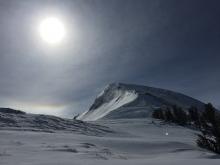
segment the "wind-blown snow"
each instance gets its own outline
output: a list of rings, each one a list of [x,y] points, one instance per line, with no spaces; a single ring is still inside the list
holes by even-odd
[[[87,116],[88,115],[84,114],[80,117],[78,118],[84,119],[86,121],[94,121],[99,119],[105,116],[116,109],[124,105],[133,101],[137,98],[137,94],[132,91],[127,91],[117,90],[112,92],[115,92],[113,93],[114,97],[107,102],[105,102],[100,106],[92,113]],[[101,94],[100,96],[102,96]],[[88,111],[87,113],[89,113]],[[85,117],[86,116],[88,117]]]
[[[3,165],[71,165],[113,165],[176,165],[174,164],[183,165],[187,164],[202,165],[218,165],[220,162],[219,156],[215,154],[197,147],[195,142],[197,131],[174,125],[170,125],[162,123],[156,120],[152,123],[152,119],[123,119],[119,120],[102,120],[94,123],[97,124],[109,127],[113,130],[114,134],[105,134],[102,136],[89,136],[85,134],[79,134],[75,132],[56,131],[52,133],[25,131],[21,130],[17,131],[7,130],[0,130],[0,164]],[[170,132],[168,136],[165,135],[166,132]]]
[[[167,90],[156,88],[144,86],[118,83],[114,83],[109,85],[98,95],[90,109],[79,116],[78,119],[88,121],[93,121],[104,118],[134,118],[149,117],[154,109],[164,106],[169,106],[176,105],[185,109],[189,108],[191,106],[195,106],[199,108],[199,109],[203,109],[204,103],[185,95],[175,92]]]
[[[40,132],[55,132],[60,131],[73,132],[81,134],[94,135],[100,135],[111,132],[107,127],[103,127],[98,125],[87,123],[81,121],[68,119],[65,119],[53,116],[46,115],[28,114],[24,113],[24,112],[6,108],[0,108],[0,130],[22,130]]]
[[[137,119],[128,119],[100,120],[88,123],[75,120],[63,119],[55,116],[27,114],[21,111],[16,111],[12,109],[0,109],[0,165],[70,165],[74,164],[79,165],[132,165],[143,165],[147,164],[154,165],[170,165],[174,164],[183,165],[187,164],[204,165],[215,165],[219,164],[220,156],[206,150],[200,148],[195,144],[198,131],[194,130],[172,124],[168,124],[151,118]],[[126,92],[122,94],[125,98],[133,96],[136,92],[130,91],[130,93]],[[93,106],[101,107],[102,105],[97,104]],[[121,92],[119,95],[122,96]],[[121,98],[123,103],[123,98]]]

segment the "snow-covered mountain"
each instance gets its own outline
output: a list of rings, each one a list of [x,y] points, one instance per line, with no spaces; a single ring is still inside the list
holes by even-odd
[[[204,103],[203,103],[193,98],[180,93],[175,92],[168,90],[163,89],[144,86],[119,83],[112,83],[105,88],[97,97],[92,105],[89,110],[79,115],[78,119],[86,121],[95,121],[99,119],[106,118],[114,119],[117,118],[140,118],[147,117],[151,116],[153,110],[165,106],[171,106],[176,105],[181,108],[186,109],[191,106],[195,106],[202,110],[204,107]]]
[[[165,105],[177,104],[178,106],[187,107],[191,105],[199,106],[203,106],[203,103],[184,95],[166,90],[154,88],[133,85],[119,84],[111,84],[99,95],[89,111],[79,117],[86,119],[117,118],[125,118],[116,120],[98,120],[92,123],[75,120],[59,118],[54,116],[44,115],[28,114],[22,111],[6,108],[0,108],[0,165],[22,165],[26,164],[37,165],[61,164],[70,165],[74,164],[111,165],[135,165],[144,164],[165,165],[176,164],[183,165],[187,164],[204,165],[208,164],[213,165],[219,165],[219,155],[198,147],[195,142],[197,138],[198,130],[188,128],[150,118],[133,118],[136,117],[144,117],[141,115],[148,115],[152,109]]]

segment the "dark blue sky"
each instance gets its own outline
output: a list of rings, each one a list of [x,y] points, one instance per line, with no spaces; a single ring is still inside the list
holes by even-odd
[[[30,112],[63,115],[74,114],[86,110],[103,87],[112,82],[119,82],[140,84],[169,89],[186,94],[206,102],[211,102],[218,106],[220,105],[220,7],[219,0],[186,0],[182,1],[176,0],[72,0],[18,0],[0,0],[0,106],[24,109]],[[62,44],[55,47],[51,47],[41,41],[37,30],[41,19],[49,16],[58,16],[64,23],[67,30],[67,38]]]

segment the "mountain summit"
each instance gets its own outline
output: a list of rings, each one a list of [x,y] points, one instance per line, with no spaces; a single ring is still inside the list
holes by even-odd
[[[187,109],[191,106],[195,106],[199,108],[199,109],[203,109],[204,103],[200,102],[200,101],[193,98],[180,93],[168,90],[157,88],[145,86],[129,84],[119,83],[112,83],[105,88],[97,97],[92,105],[89,110],[79,115],[78,119],[86,121],[93,121],[98,120],[104,118],[116,119],[123,118],[136,118],[151,117],[152,111],[161,107],[167,106],[169,107],[175,105],[183,109]]]

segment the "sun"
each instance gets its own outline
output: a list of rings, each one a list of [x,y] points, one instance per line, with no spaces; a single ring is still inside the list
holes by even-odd
[[[58,18],[54,17],[49,17],[42,20],[39,26],[39,32],[42,39],[44,41],[50,44],[55,44],[59,43],[64,39],[66,32],[64,25]]]

